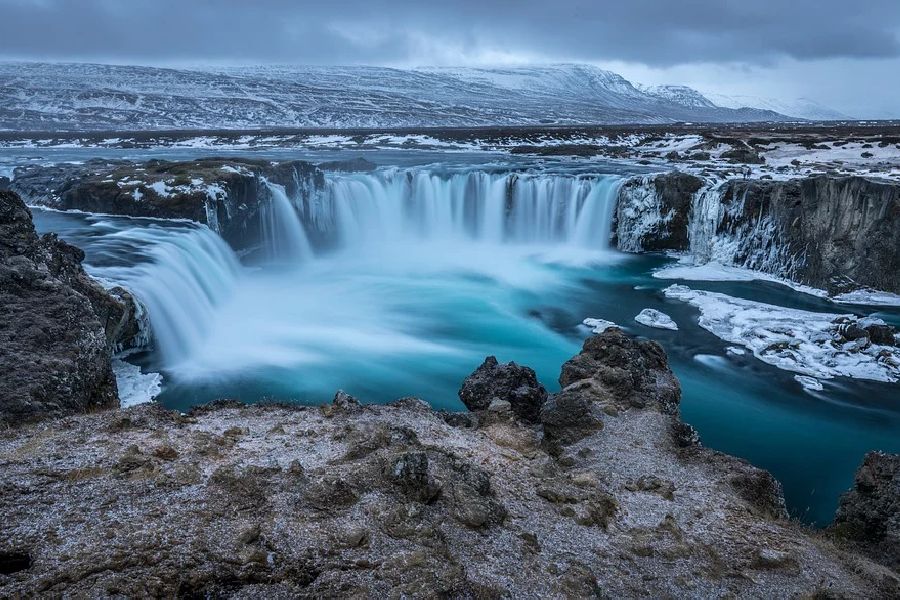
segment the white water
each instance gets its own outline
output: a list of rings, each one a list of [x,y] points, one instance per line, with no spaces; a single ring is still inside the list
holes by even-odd
[[[94,270],[99,277],[119,283],[130,289],[147,310],[157,350],[165,359],[165,364],[175,364],[187,358],[208,338],[216,310],[233,292],[243,269],[231,248],[216,234],[204,226],[186,226],[182,228],[147,226],[139,226],[107,234],[110,252],[121,251],[124,244],[131,250],[138,249],[144,256],[136,265],[109,267]]]
[[[369,247],[375,244],[466,239],[490,243],[559,244],[602,250],[608,247],[616,194],[620,181],[617,177],[580,177],[487,173],[482,171],[444,175],[423,171],[390,170],[373,174],[353,174],[334,177],[329,180],[325,191],[301,208],[301,214],[309,231],[319,237],[327,237],[340,248]]]
[[[137,227],[114,233],[143,248],[144,259],[134,266],[106,268],[101,275],[129,287],[145,305],[152,326],[159,363],[170,382],[209,381],[237,375],[276,379],[290,389],[320,388],[327,392],[331,382],[312,383],[319,374],[300,367],[332,364],[337,359],[389,381],[402,361],[435,361],[436,367],[501,349],[494,340],[467,332],[468,340],[437,332],[458,327],[457,320],[491,329],[512,348],[555,348],[555,356],[570,343],[515,309],[527,294],[550,294],[569,284],[554,265],[610,261],[610,229],[620,178],[476,173],[437,174],[426,171],[391,171],[333,176],[321,192],[290,199],[282,186],[269,183],[260,225],[265,264],[253,269],[241,266],[234,252],[206,227],[163,228]]]
[[[305,232],[296,211],[283,186],[266,182],[266,187],[269,193],[269,198],[262,203],[261,218],[263,244],[266,256],[269,261],[275,263],[298,263],[308,260],[313,254]]]

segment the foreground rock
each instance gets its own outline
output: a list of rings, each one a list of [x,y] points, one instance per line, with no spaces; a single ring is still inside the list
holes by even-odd
[[[72,209],[128,216],[186,219],[206,224],[237,248],[248,248],[258,243],[261,229],[260,220],[271,192],[266,183],[282,185],[289,196],[307,200],[324,185],[324,174],[312,164],[302,161],[273,162],[249,159],[206,158],[192,161],[176,162],[153,160],[144,163],[98,160],[89,161],[83,165],[29,166],[16,169],[12,187],[31,203],[67,210]]]
[[[867,454],[855,477],[854,487],[842,497],[835,520],[834,530],[839,536],[853,541],[878,560],[896,569],[900,569],[900,455],[890,455],[877,452]]]
[[[38,237],[32,224],[30,212],[17,195],[7,191],[0,191],[0,424],[10,425],[43,417],[118,406],[117,388],[110,364],[111,350],[136,335],[133,299],[122,289],[109,293],[87,275],[81,267],[83,252],[51,235]]]
[[[0,544],[0,596],[382,597],[521,598],[595,597],[892,597],[900,593],[896,574],[786,520],[778,483],[767,473],[739,460],[700,447],[677,415],[679,390],[659,346],[612,329],[586,341],[584,351],[563,367],[561,392],[544,402],[539,426],[522,420],[510,409],[506,418],[472,419],[470,414],[435,413],[422,401],[407,398],[387,406],[363,406],[343,392],[325,407],[244,406],[220,402],[183,416],[152,405],[70,418],[0,434],[0,514],[4,514],[4,534]],[[573,405],[585,419],[573,419]]]

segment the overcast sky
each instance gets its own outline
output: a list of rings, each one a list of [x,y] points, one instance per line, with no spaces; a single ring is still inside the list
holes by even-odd
[[[36,60],[78,60],[165,65],[223,63],[365,64],[394,66],[511,64],[545,62],[588,62],[612,69],[639,83],[680,83],[713,93],[756,95],[784,98],[808,97],[860,118],[900,117],[900,0],[518,0],[391,0],[333,0],[317,2],[282,0],[0,0],[0,58]]]

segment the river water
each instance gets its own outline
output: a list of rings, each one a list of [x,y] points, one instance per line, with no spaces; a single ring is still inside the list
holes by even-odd
[[[660,254],[621,254],[608,246],[617,189],[623,176],[641,171],[598,162],[500,164],[491,156],[440,156],[396,153],[370,157],[383,167],[371,174],[329,174],[327,190],[315,203],[302,205],[274,186],[262,237],[266,252],[251,264],[242,261],[217,235],[201,225],[34,210],[38,230],[53,231],[86,250],[88,270],[100,278],[130,287],[148,308],[156,343],[154,350],[129,357],[147,371],[162,372],[165,386],[157,401],[179,410],[223,396],[248,401],[275,400],[315,404],[328,401],[339,387],[368,402],[384,402],[412,394],[440,408],[462,409],[456,393],[463,378],[489,354],[531,366],[548,389],[555,390],[561,364],[578,351],[589,330],[580,323],[589,316],[614,321],[632,333],[659,340],[683,386],[682,416],[699,430],[703,443],[767,468],[783,483],[791,514],[813,524],[826,524],[832,517],[839,494],[850,486],[855,468],[867,450],[900,451],[900,411],[898,385],[841,378],[826,381],[823,392],[806,393],[790,372],[726,351],[728,344],[697,325],[698,310],[661,293],[671,282],[652,277],[653,271],[675,260]],[[873,313],[900,325],[900,310],[840,306],[771,282],[751,282],[686,282],[692,287],[775,305],[821,312]],[[649,328],[633,320],[644,307],[664,311],[679,324],[678,332]],[[3,155],[0,162],[85,159],[83,149],[25,156]]]

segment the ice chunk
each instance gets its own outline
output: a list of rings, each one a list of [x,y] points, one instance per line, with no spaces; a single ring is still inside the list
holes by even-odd
[[[597,333],[598,334],[612,327],[619,327],[616,323],[607,320],[592,318],[587,318],[582,321],[584,325],[591,328],[593,333]]]
[[[641,311],[638,315],[634,317],[635,321],[649,327],[672,330],[678,330],[678,326],[672,318],[658,310],[648,308]]]
[[[664,290],[666,296],[687,302],[700,309],[699,324],[723,340],[746,347],[759,359],[776,367],[814,377],[825,379],[842,376],[891,382],[900,381],[900,347],[871,344],[866,337],[850,340],[845,339],[839,331],[838,319],[844,324],[858,322],[857,316],[811,312],[750,301],[719,293],[692,289],[682,285],[674,285]]]
[[[798,374],[794,376],[794,379],[800,383],[804,390],[809,391],[822,391],[823,387],[822,383],[817,379],[813,377]]]
[[[882,292],[874,290],[863,289],[838,295],[833,298],[833,301],[838,303],[864,305],[883,306],[900,306],[900,295],[887,292]]]

